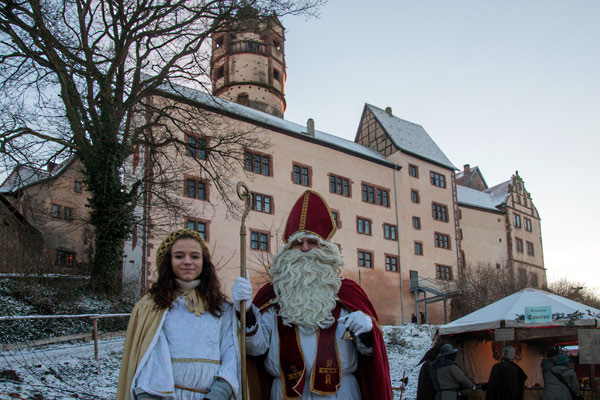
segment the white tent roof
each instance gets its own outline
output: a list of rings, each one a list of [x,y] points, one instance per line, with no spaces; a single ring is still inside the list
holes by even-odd
[[[503,320],[505,327],[524,327],[547,326],[548,323],[526,323],[522,320],[517,322],[517,315],[523,315],[526,307],[533,307],[550,306],[553,314],[557,313],[572,314],[577,311],[586,314],[580,319],[575,321],[575,325],[586,325],[595,324],[594,317],[587,315],[587,310],[596,315],[600,315],[600,310],[538,289],[526,288],[450,323],[444,325],[439,328],[439,334],[444,335],[500,328]],[[566,325],[567,319],[553,321],[551,325]]]

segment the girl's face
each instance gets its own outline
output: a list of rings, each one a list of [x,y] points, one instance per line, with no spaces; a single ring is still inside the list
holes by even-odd
[[[170,249],[172,269],[176,277],[186,282],[192,281],[198,278],[202,272],[203,264],[203,254],[201,244],[196,240],[189,238],[183,238],[175,241]]]

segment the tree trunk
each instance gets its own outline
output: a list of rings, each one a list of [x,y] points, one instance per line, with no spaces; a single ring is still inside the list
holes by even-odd
[[[86,154],[81,158],[86,169],[86,185],[92,195],[88,202],[91,209],[91,223],[94,227],[95,233],[95,252],[91,272],[91,286],[93,291],[98,293],[115,294],[119,293],[121,289],[122,251],[124,241],[128,238],[134,223],[133,208],[133,195],[124,187],[122,177],[120,176],[121,168],[126,157],[127,151],[114,135],[103,137],[98,141],[92,154]]]

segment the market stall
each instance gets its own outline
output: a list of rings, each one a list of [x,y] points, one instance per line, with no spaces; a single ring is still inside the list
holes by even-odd
[[[578,345],[582,333],[586,338],[591,334],[600,334],[600,310],[541,290],[528,288],[522,290],[439,328],[438,334],[441,343],[451,343],[460,350],[456,361],[476,383],[486,383],[493,365],[498,361],[502,345],[514,345],[517,352],[517,362],[528,376],[526,386],[531,389],[543,387],[543,380],[540,364],[547,350],[557,346]],[[593,376],[594,364],[586,365]],[[600,354],[600,345],[598,349],[586,350]],[[530,397],[534,393],[529,393],[527,398],[538,398],[539,396]]]

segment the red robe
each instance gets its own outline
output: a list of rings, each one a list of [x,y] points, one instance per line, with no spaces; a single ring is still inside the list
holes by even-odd
[[[354,311],[358,310],[372,317],[374,322],[373,337],[373,352],[371,356],[364,356],[359,354],[359,364],[356,372],[356,376],[361,388],[361,394],[363,399],[368,400],[389,400],[393,399],[392,392],[389,365],[382,332],[378,324],[378,318],[375,310],[367,295],[357,283],[349,279],[344,278],[338,294],[339,301],[344,307]],[[275,299],[276,297],[272,284],[268,283],[259,290],[252,303],[260,309],[264,306],[268,307],[268,303]]]

